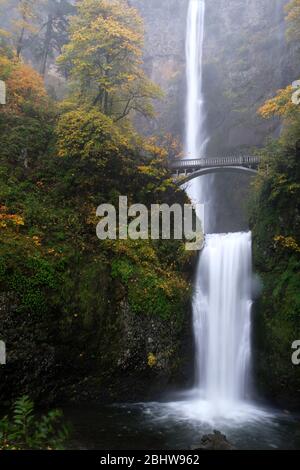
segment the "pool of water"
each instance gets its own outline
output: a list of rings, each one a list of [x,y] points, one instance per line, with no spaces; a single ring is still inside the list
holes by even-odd
[[[223,432],[231,443],[238,449],[275,449],[300,449],[300,417],[268,409],[258,408],[250,404],[242,404],[233,411],[228,410],[227,414],[222,411],[222,416],[208,404],[202,401],[188,400],[184,401],[126,404],[117,404],[109,406],[85,406],[68,408],[64,410],[66,419],[70,423],[72,431],[72,437],[68,448],[75,449],[108,450],[188,450],[199,444],[203,435],[216,429]]]

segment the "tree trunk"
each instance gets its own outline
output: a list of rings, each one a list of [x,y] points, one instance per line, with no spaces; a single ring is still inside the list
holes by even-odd
[[[47,26],[46,30],[44,42],[43,53],[41,61],[40,72],[43,77],[45,76],[46,69],[48,56],[49,54],[51,43],[53,28],[53,16],[49,13],[48,18]]]
[[[16,50],[17,58],[19,58],[23,47],[23,40],[25,31],[24,27],[23,27],[20,34],[19,38],[17,42],[17,46]]]

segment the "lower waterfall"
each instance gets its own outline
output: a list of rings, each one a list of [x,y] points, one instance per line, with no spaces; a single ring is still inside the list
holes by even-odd
[[[252,260],[252,232],[239,232],[223,234],[206,234],[205,246],[200,254],[194,287],[193,306],[193,331],[195,343],[195,383],[192,389],[179,394],[178,398],[159,407],[159,413],[163,419],[186,420],[190,422],[199,422],[203,425],[216,426],[220,429],[229,431],[246,423],[260,423],[264,420],[269,423],[272,415],[266,408],[262,408],[251,399],[251,320],[253,281]],[[154,404],[152,411],[158,412]]]
[[[249,382],[251,342],[251,307],[252,273],[251,232],[245,233],[213,234],[206,237],[206,245],[200,257],[195,284],[195,291],[193,305],[193,316],[196,356],[196,386],[199,396],[213,404],[215,410],[221,413],[229,407],[234,407],[236,403],[246,398]]]

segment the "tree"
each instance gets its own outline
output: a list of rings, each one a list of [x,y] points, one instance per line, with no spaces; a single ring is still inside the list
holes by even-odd
[[[1,58],[0,63],[0,79],[6,80],[7,92],[7,105],[1,108],[0,113],[15,115],[30,113],[32,115],[41,113],[46,108],[49,103],[41,76],[30,66],[16,61],[5,58]]]
[[[8,18],[13,18],[7,30],[2,31],[2,34],[10,35],[15,49],[16,56],[19,58],[31,36],[37,32],[38,25],[37,24],[37,5],[39,0],[6,0],[4,3],[4,12]]]
[[[283,130],[281,136],[281,143],[292,145],[299,141],[300,133],[300,105],[293,102],[292,97],[296,90],[290,85],[289,86],[278,91],[276,96],[267,101],[259,108],[258,113],[262,118],[268,119],[274,117],[280,118],[283,123]]]
[[[111,119],[95,109],[90,110],[84,109],[78,109],[74,111],[64,113],[59,119],[56,130],[57,140],[57,148],[58,156],[76,158],[83,160],[96,161],[99,166],[104,166],[107,161],[110,160],[112,155],[116,156],[121,153],[127,153],[129,145],[127,139],[122,135]]]
[[[42,75],[45,75],[48,59],[61,53],[62,47],[67,41],[68,37],[68,18],[76,9],[69,0],[4,0],[4,8],[2,8],[2,12],[9,22],[6,30],[0,30],[0,35],[3,39],[10,40],[13,46],[15,53],[18,58],[24,54],[35,62],[37,67]]]
[[[47,63],[49,56],[54,56],[55,54],[61,54],[63,45],[68,41],[68,23],[69,25],[68,17],[76,10],[68,0],[46,0],[43,8],[42,9],[43,14],[46,18],[42,25],[37,38],[35,38],[35,55],[39,63],[39,70],[42,76],[44,76],[46,71]]]
[[[37,158],[41,152],[45,151],[51,136],[52,129],[51,125],[53,120],[54,109],[47,95],[42,78],[36,71],[29,66],[3,56],[0,59],[0,79],[6,80],[7,92],[7,105],[0,107],[0,123],[1,143],[0,156],[16,164],[20,161],[27,168],[32,160]]]
[[[78,4],[78,14],[71,19],[70,36],[70,43],[63,48],[63,53],[59,60],[60,67],[73,79],[80,101],[91,106],[97,106],[103,113],[112,117],[115,122],[125,118],[133,111],[140,113],[145,117],[153,116],[153,108],[151,100],[160,97],[160,89],[147,78],[142,68],[143,26],[142,21],[136,10],[128,5],[126,0],[81,0]]]
[[[18,0],[16,9],[19,17],[14,21],[14,24],[16,32],[16,54],[18,58],[19,58],[28,38],[35,30],[34,21],[35,23],[36,15],[35,8],[36,4],[36,0]]]

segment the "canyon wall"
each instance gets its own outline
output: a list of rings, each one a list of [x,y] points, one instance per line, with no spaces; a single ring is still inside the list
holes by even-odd
[[[284,10],[287,0],[206,0],[205,44],[204,49],[204,82],[207,117],[207,126],[210,137],[208,154],[248,151],[255,146],[262,146],[270,132],[276,135],[279,130],[278,122],[266,122],[261,120],[256,113],[259,106],[278,89],[287,85],[300,76],[300,66],[295,46],[286,42],[285,35],[285,14]],[[148,2],[141,0],[131,0],[130,4],[136,7],[144,18],[146,34],[145,41],[145,68],[153,80],[160,84],[166,94],[163,102],[157,104],[158,114],[155,123],[151,123],[152,130],[156,125],[158,133],[163,129],[183,137],[184,131],[185,97],[186,88],[185,79],[185,37],[188,0],[152,0]]]
[[[278,120],[265,121],[257,115],[258,108],[279,89],[288,85],[300,77],[300,62],[297,47],[287,42],[286,38],[285,7],[287,0],[206,0],[205,40],[204,49],[204,89],[206,108],[206,124],[210,138],[207,150],[207,156],[213,156],[244,153],[250,154],[258,147],[263,146],[269,136],[277,136],[280,130],[280,124]],[[139,122],[139,128],[145,132],[155,132],[159,134],[171,133],[184,140],[185,97],[186,93],[185,66],[185,37],[188,0],[152,0],[148,2],[141,0],[131,0],[130,3],[140,11],[144,19],[146,32],[145,47],[145,68],[154,81],[160,84],[165,93],[164,99],[157,104],[157,118],[151,122]],[[215,219],[212,231],[217,232],[244,230],[248,229],[247,210],[247,199],[250,181],[248,176],[228,174],[224,175],[216,175],[214,179],[214,190],[212,195]]]

